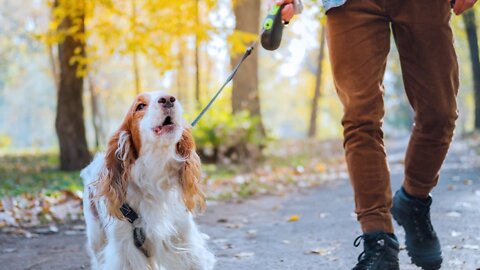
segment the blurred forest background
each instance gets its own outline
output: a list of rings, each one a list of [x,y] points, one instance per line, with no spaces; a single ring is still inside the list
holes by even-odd
[[[33,193],[52,198],[76,197],[82,185],[77,172],[88,163],[95,152],[103,150],[108,137],[118,126],[136,94],[146,91],[163,90],[176,95],[185,108],[187,121],[191,121],[223,82],[247,46],[255,39],[267,10],[267,0],[122,0],[0,0],[0,199],[0,208],[12,209],[12,199],[29,201]],[[271,184],[270,178],[283,184],[310,185],[310,181],[329,178],[328,173],[342,164],[340,120],[342,109],[335,92],[330,70],[323,23],[325,19],[319,1],[304,0],[305,10],[285,30],[282,46],[275,52],[266,51],[258,47],[241,68],[235,79],[194,130],[200,154],[205,162],[206,181],[212,188],[209,195],[219,197],[246,196],[268,191],[271,186],[278,188],[278,182]],[[467,135],[480,128],[480,68],[477,33],[479,6],[475,9],[452,19],[460,68],[461,86],[458,100],[460,111],[456,136]],[[384,127],[388,137],[406,136],[411,128],[413,115],[404,92],[398,55],[393,41],[385,78],[386,117]],[[4,212],[0,225],[14,225],[18,223],[14,214]],[[48,212],[48,200],[35,206],[42,206],[32,216]],[[223,190],[215,194],[215,186],[222,186]],[[24,208],[34,209],[28,202]]]

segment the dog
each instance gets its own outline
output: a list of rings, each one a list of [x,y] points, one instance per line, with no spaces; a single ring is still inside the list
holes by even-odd
[[[138,94],[126,115],[120,127],[109,140],[105,154],[98,154],[94,159],[81,173],[84,183],[83,205],[86,224],[87,246],[93,269],[112,270],[128,269],[139,270],[147,269],[172,270],[206,270],[213,269],[215,262],[214,256],[208,249],[206,245],[207,236],[199,231],[193,219],[194,211],[205,208],[205,194],[200,190],[201,170],[200,158],[195,151],[195,145],[190,128],[182,116],[182,106],[173,96],[161,91]]]

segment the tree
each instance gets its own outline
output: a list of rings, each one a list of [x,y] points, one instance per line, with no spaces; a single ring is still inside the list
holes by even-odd
[[[91,158],[88,148],[85,132],[84,119],[83,115],[84,111],[82,99],[83,95],[83,77],[79,74],[79,70],[84,69],[83,64],[78,57],[85,58],[85,14],[86,4],[84,0],[71,1],[67,0],[56,0],[54,4],[54,9],[60,9],[67,11],[58,26],[58,31],[63,37],[58,44],[58,53],[60,65],[60,77],[57,100],[57,111],[55,124],[60,148],[60,169],[65,170],[77,170],[82,168],[87,165]]]
[[[325,47],[325,31],[323,26],[320,26],[321,30],[319,36],[320,41],[317,68],[315,86],[314,91],[314,95],[312,101],[309,130],[308,135],[309,138],[313,138],[316,136],[317,126],[318,101],[321,95],[320,91],[322,83],[323,64]]]
[[[479,55],[478,38],[475,11],[476,10],[472,9],[463,14],[463,19],[467,36],[469,46],[470,54],[470,60],[471,64],[473,81],[474,91],[475,117],[474,128],[480,131],[480,62]]]
[[[195,60],[195,94],[196,108],[199,109],[202,107],[201,105],[201,101],[200,94],[201,96],[200,79],[200,45],[201,47],[200,39],[198,33],[195,33],[195,50],[194,54]],[[200,16],[199,9],[199,1],[201,0],[196,0],[195,3],[195,17],[196,25],[201,26]]]
[[[138,51],[136,47],[136,42],[134,42],[132,48],[133,52],[132,53],[132,65],[134,77],[135,87],[135,93],[138,95],[141,91],[141,83],[140,70],[138,56]],[[131,25],[131,30],[133,37],[132,39],[135,40],[137,39],[136,33],[137,29],[137,11],[136,0],[130,0],[131,4],[131,17],[130,21]]]
[[[90,99],[92,123],[94,129],[95,141],[95,147],[97,150],[100,146],[100,144],[104,142],[104,132],[103,121],[101,112],[100,107],[101,107],[100,100],[100,92],[96,84],[93,74],[88,74],[88,86],[90,94]]]
[[[253,53],[238,72],[233,80],[232,99],[232,110],[234,114],[245,110],[249,112],[251,116],[260,118],[259,129],[262,134],[265,134],[264,127],[261,118],[261,111],[258,84],[258,53]],[[235,30],[238,31],[258,35],[260,21],[260,0],[241,0],[234,7],[234,12],[236,19],[236,23]],[[237,64],[241,56],[237,54],[231,57],[232,66]]]

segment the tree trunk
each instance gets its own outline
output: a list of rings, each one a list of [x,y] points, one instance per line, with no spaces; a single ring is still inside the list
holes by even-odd
[[[51,67],[51,71],[55,86],[55,89],[58,96],[59,88],[59,84],[60,79],[59,78],[58,63],[58,59],[55,55],[53,46],[50,44],[48,44],[47,47],[49,58],[50,63]]]
[[[136,46],[133,49],[132,58],[132,62],[134,77],[135,93],[136,95],[140,94],[141,90],[141,82],[139,66],[138,59],[138,52]],[[136,0],[131,0],[132,17],[131,22],[131,27],[133,35],[134,35],[133,38],[136,43],[136,39],[137,17],[137,13]]]
[[[90,99],[92,111],[92,123],[94,128],[95,138],[95,146],[97,150],[103,141],[104,135],[102,122],[102,118],[100,108],[99,93],[94,80],[90,74],[88,77],[88,82],[90,93]]]
[[[139,66],[138,61],[138,54],[136,50],[133,53],[132,57],[133,67],[134,78],[135,88],[135,94],[137,95],[141,93],[141,83]]]
[[[232,106],[233,114],[244,110],[249,111],[251,116],[260,117],[259,129],[263,135],[265,132],[262,121],[258,84],[258,53],[253,53],[246,62],[245,61],[233,80],[232,101]],[[259,30],[260,0],[247,0],[245,1],[238,1],[237,5],[234,6],[234,11],[236,19],[236,24],[235,29],[239,31],[251,33],[257,35]],[[232,66],[235,66],[239,61],[242,55],[234,55],[231,60]]]
[[[312,101],[309,130],[308,135],[309,138],[313,138],[316,136],[317,126],[317,121],[318,101],[321,95],[320,88],[321,90],[322,81],[323,65],[325,46],[325,31],[323,26],[319,26],[321,27],[319,38],[320,36],[320,44],[318,58],[315,87],[314,90],[314,95]]]
[[[474,127],[476,130],[480,130],[480,66],[479,53],[478,40],[476,20],[475,12],[472,8],[464,14],[463,17],[469,45],[472,73],[474,90],[474,94],[475,118]]]
[[[60,80],[59,68],[58,57],[55,53],[54,48],[54,46],[49,42],[47,42],[47,50],[49,58],[52,76],[52,77],[54,81],[56,94],[58,95]],[[50,15],[50,18],[53,23],[54,18],[53,14],[52,16],[53,10]]]
[[[201,44],[198,35],[198,33],[195,37],[195,98],[196,104],[195,108],[200,109],[202,108],[201,103],[200,96],[201,92],[200,85],[200,46]],[[200,26],[199,5],[199,1],[201,0],[196,0],[195,5],[195,16],[196,24]]]
[[[189,109],[189,82],[188,80],[189,76],[188,71],[186,68],[188,65],[188,60],[186,55],[188,50],[185,40],[179,38],[178,43],[179,51],[177,56],[178,66],[176,72],[177,96],[185,110]]]
[[[70,59],[75,55],[75,50],[80,50],[80,54],[85,58],[85,41],[81,38],[74,38],[68,34],[58,45],[58,50],[60,66],[60,78],[58,96],[56,121],[55,124],[60,146],[60,169],[65,170],[77,170],[82,168],[87,165],[91,158],[86,139],[83,113],[84,111],[82,99],[83,89],[83,78],[77,75],[77,70],[79,66],[78,62],[70,63]],[[85,5],[85,1],[72,1],[72,5],[79,11],[74,14],[70,14],[63,19],[59,26],[59,31],[63,32],[72,27],[73,21],[77,21],[81,22],[79,32],[84,34]],[[55,5],[59,6],[57,0]]]

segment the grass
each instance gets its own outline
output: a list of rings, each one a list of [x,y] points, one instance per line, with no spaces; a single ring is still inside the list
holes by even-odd
[[[274,188],[276,179],[284,185],[296,185],[296,178],[290,175],[295,169],[285,171],[285,168],[295,168],[300,167],[307,173],[316,173],[322,170],[322,166],[341,163],[343,157],[340,143],[333,141],[329,142],[309,141],[282,141],[271,143],[265,151],[265,156],[262,162],[256,164],[257,168],[247,168],[241,165],[225,165],[203,164],[203,169],[211,186],[217,186],[219,190],[208,190],[216,194],[215,198],[221,200],[236,197],[249,197],[257,194],[259,190],[268,190]],[[24,194],[44,194],[49,195],[55,192],[65,190],[75,192],[83,189],[82,181],[79,175],[79,171],[67,172],[58,170],[59,165],[58,152],[49,153],[19,154],[8,154],[0,155],[0,198],[7,196],[16,196]],[[263,174],[256,169],[271,168],[268,173],[271,179],[267,184],[259,180]],[[235,177],[240,175],[246,177],[249,181],[236,183]]]
[[[7,196],[15,196],[27,193],[52,193],[61,190],[77,191],[82,189],[82,183],[78,171],[68,172],[57,170],[59,162],[57,154],[51,153],[46,154],[36,154],[6,155],[0,156],[0,198]]]

